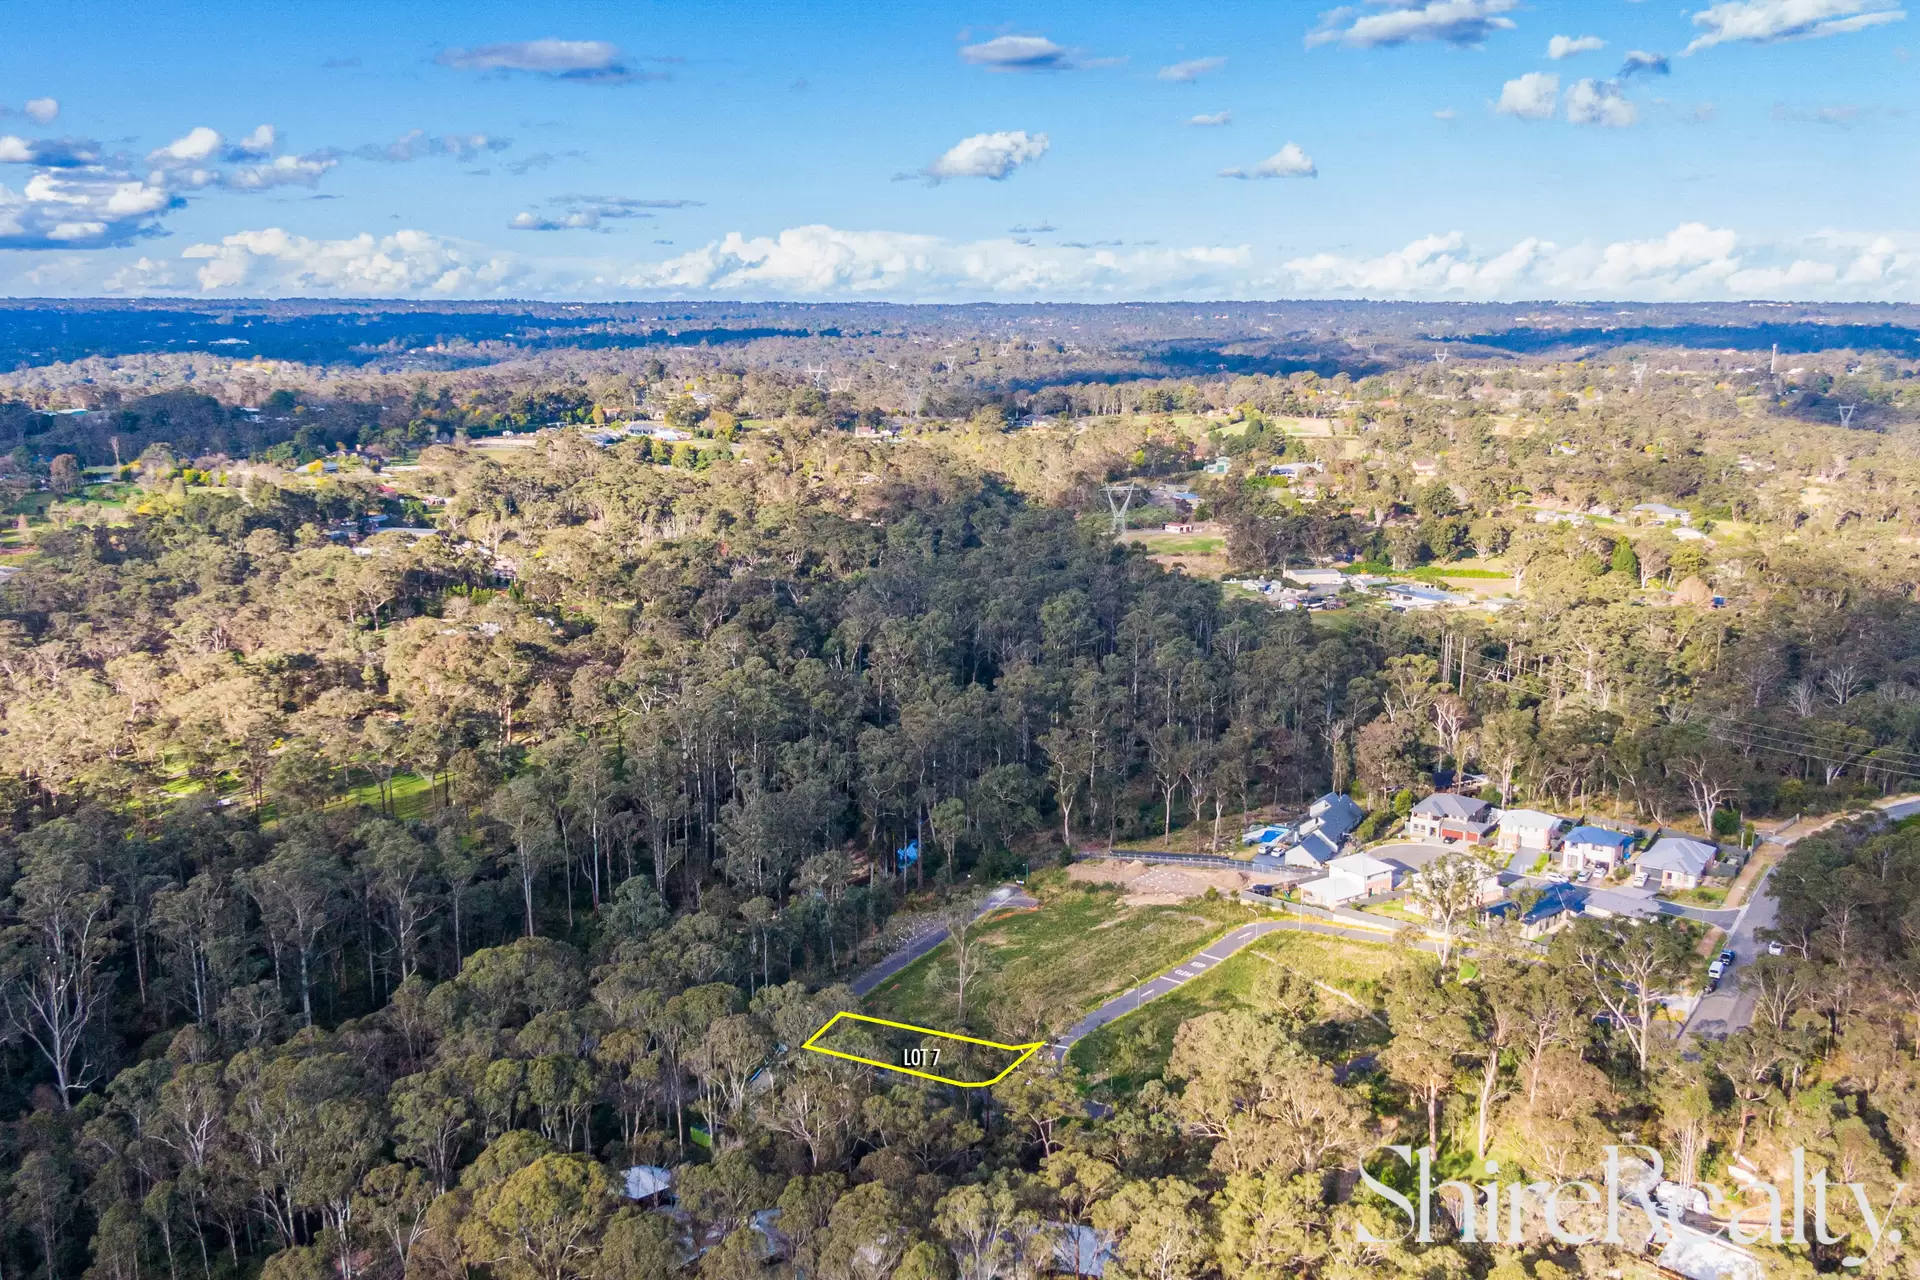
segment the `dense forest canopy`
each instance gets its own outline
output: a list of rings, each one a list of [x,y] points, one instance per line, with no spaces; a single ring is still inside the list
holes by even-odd
[[[35,307],[0,409],[0,490],[15,520],[0,551],[0,803],[5,815],[0,1269],[17,1276],[533,1277],[1039,1275],[1085,1236],[1119,1277],[1651,1275],[1632,1248],[1562,1244],[1536,1223],[1508,1242],[1362,1243],[1357,1226],[1393,1235],[1390,1207],[1355,1190],[1358,1167],[1397,1178],[1383,1145],[1430,1145],[1445,1176],[1585,1177],[1625,1133],[1659,1146],[1683,1186],[1808,1153],[1882,1202],[1920,1154],[1919,831],[1869,807],[1920,782],[1920,473],[1909,315],[1894,307],[1755,316],[1743,309],[1337,308],[586,308]],[[1099,1059],[1043,1053],[992,1089],[959,1089],[801,1050],[875,962],[929,926],[950,938],[917,973],[955,1030],[1051,1044],[1109,992],[1013,981],[1017,956],[972,941],[980,892],[1014,879],[1089,952],[1151,921],[1203,943],[1255,917],[1240,901],[1124,908],[1073,864],[1119,847],[1234,847],[1243,815],[1297,812],[1329,790],[1363,802],[1362,844],[1394,835],[1418,799],[1445,789],[1644,832],[1697,836],[1743,866],[1761,826],[1832,814],[1834,826],[1761,855],[1779,915],[1743,981],[1753,1016],[1722,1039],[1684,1038],[1663,1005],[1699,993],[1715,915],[1581,921],[1545,940],[1495,924],[1426,950],[1385,930],[1344,978],[1259,953],[1230,999],[1117,1024]],[[1501,585],[1486,609],[1282,608],[1238,585],[1333,566],[1362,579]],[[1780,1275],[1829,1271],[1870,1245],[1872,1274],[1915,1274],[1920,1254],[1849,1217],[1841,1240],[1767,1251]],[[156,318],[291,344],[273,360],[133,350],[109,335]],[[633,1167],[670,1169],[671,1196],[622,1196]],[[1451,897],[1436,872],[1415,885],[1432,919]],[[406,364],[425,334],[452,359]]]

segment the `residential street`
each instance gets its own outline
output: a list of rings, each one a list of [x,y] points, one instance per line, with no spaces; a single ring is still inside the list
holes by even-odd
[[[1702,998],[1691,1014],[1682,1032],[1683,1038],[1696,1037],[1721,1038],[1748,1025],[1753,1015],[1755,998],[1742,981],[1749,967],[1765,945],[1756,939],[1757,931],[1771,927],[1777,917],[1778,903],[1766,890],[1772,873],[1771,867],[1754,887],[1745,904],[1738,912],[1722,946],[1734,950],[1736,959],[1716,990]]]
[[[948,936],[944,927],[935,923],[917,932],[880,962],[854,979],[850,986],[856,995],[865,996],[882,983],[937,947]],[[975,920],[999,909],[1036,907],[1040,904],[1018,885],[1006,884],[994,889],[984,901]]]
[[[1111,999],[1081,1019],[1053,1047],[1061,1058],[1074,1044],[1100,1028],[1181,987],[1266,934],[1278,931],[1306,932],[1380,944],[1390,940],[1389,933],[1290,919],[1257,921],[1239,927],[1158,976]],[[1437,955],[1438,946],[1430,941],[1414,944]]]
[[[1724,946],[1734,950],[1737,958],[1716,991],[1704,997],[1695,1008],[1682,1031],[1682,1037],[1722,1038],[1749,1025],[1753,1016],[1755,998],[1742,979],[1765,945],[1756,939],[1757,932],[1771,927],[1777,918],[1778,903],[1766,890],[1772,873],[1771,868],[1755,887],[1738,913]],[[1895,821],[1920,812],[1920,798],[1891,801],[1875,806]],[[1829,824],[1825,823],[1776,843],[1788,846]]]

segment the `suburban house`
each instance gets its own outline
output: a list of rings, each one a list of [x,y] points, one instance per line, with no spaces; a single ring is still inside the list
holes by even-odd
[[[1324,590],[1335,594],[1347,584],[1348,576],[1335,568],[1290,568],[1283,570],[1283,577],[1311,590]]]
[[[1539,854],[1550,852],[1554,847],[1564,820],[1554,814],[1526,809],[1514,809],[1501,812],[1493,842],[1494,847],[1501,852],[1512,854],[1530,853]]]
[[[1622,919],[1635,924],[1658,918],[1662,914],[1656,899],[1611,889],[1596,888],[1589,891],[1584,906],[1584,914],[1597,919]]]
[[[1358,805],[1349,796],[1330,792],[1313,802],[1307,819],[1295,828],[1293,845],[1286,851],[1286,865],[1311,869],[1323,866],[1338,856],[1348,836],[1358,827],[1364,816]]]
[[[1549,885],[1523,912],[1512,897],[1494,904],[1485,911],[1486,920],[1515,920],[1522,938],[1531,941],[1568,927],[1581,913],[1585,904],[1585,895],[1577,887],[1565,884]]]
[[[1690,512],[1659,503],[1642,503],[1631,508],[1629,514],[1661,524],[1678,523],[1682,525],[1689,525],[1692,517]]]
[[[1423,611],[1447,606],[1471,603],[1471,596],[1449,592],[1426,586],[1398,583],[1388,583],[1380,586],[1377,590],[1391,608],[1397,611]]]
[[[1168,522],[1163,525],[1163,532],[1170,534],[1193,534],[1198,527],[1192,522]]]
[[[1392,890],[1400,870],[1398,866],[1363,853],[1355,853],[1335,858],[1326,865],[1326,875],[1303,883],[1298,887],[1302,898],[1311,903],[1330,907]]]
[[[1513,885],[1522,878],[1509,871],[1488,868],[1479,880],[1474,900],[1475,908],[1483,910],[1505,899]],[[1413,914],[1423,916],[1427,914],[1411,881],[1415,870],[1389,856],[1386,860],[1400,867],[1402,872],[1401,883],[1409,891],[1399,906]]]
[[[1634,883],[1640,886],[1657,879],[1660,889],[1671,891],[1696,888],[1718,852],[1716,845],[1683,837],[1662,837],[1639,857]]]
[[[1563,869],[1574,874],[1592,868],[1606,875],[1627,858],[1633,842],[1632,835],[1604,828],[1582,825],[1567,833],[1562,844],[1560,861]]]
[[[1479,843],[1497,826],[1493,805],[1476,798],[1435,792],[1413,806],[1407,821],[1407,832],[1411,839],[1447,842]]]

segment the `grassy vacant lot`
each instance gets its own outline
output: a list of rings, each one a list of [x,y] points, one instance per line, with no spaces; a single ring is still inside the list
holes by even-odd
[[[390,785],[390,793],[395,811],[394,816],[401,821],[423,820],[430,813],[433,800],[428,780],[414,773],[400,773],[395,776]],[[381,805],[380,789],[376,783],[368,782],[350,789],[347,793],[347,803],[362,805],[378,810]]]
[[[1320,1015],[1324,1020],[1307,1041],[1330,1060],[1343,1061],[1379,1039],[1384,1029],[1368,1015],[1376,1004],[1376,983],[1397,960],[1387,944],[1371,944],[1306,933],[1271,933],[1186,985],[1078,1042],[1069,1057],[1092,1080],[1103,1080],[1122,1093],[1162,1074],[1180,1023],[1209,1011],[1239,1007],[1258,1008],[1257,985],[1275,965],[1323,985]],[[1351,1002],[1334,993],[1345,992]]]
[[[1224,551],[1225,536],[1201,533],[1189,534],[1179,534],[1162,532],[1135,533],[1129,540],[1141,543],[1151,555],[1214,555]]]
[[[1108,998],[1169,967],[1249,917],[1249,909],[1232,901],[1196,899],[1177,905],[1127,908],[1118,889],[1074,883],[1052,874],[1028,886],[1043,903],[1038,909],[1000,914],[976,926],[990,953],[989,971],[968,988],[967,1022],[974,1032],[1001,1039],[1031,1034],[1034,1025],[1061,1028]],[[956,1001],[946,981],[951,977],[950,946],[944,945],[874,991],[866,1000],[866,1012],[924,1026],[957,1030]]]

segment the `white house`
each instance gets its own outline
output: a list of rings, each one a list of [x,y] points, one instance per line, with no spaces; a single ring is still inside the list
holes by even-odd
[[[1322,588],[1337,591],[1347,583],[1348,576],[1339,570],[1332,568],[1290,568],[1283,571],[1284,577],[1309,589]]]
[[[1388,583],[1378,587],[1378,592],[1395,611],[1424,611],[1447,606],[1467,604],[1473,600],[1471,596],[1449,592],[1426,586],[1398,583]]]
[[[1529,853],[1538,854],[1552,851],[1564,819],[1550,813],[1525,809],[1505,810],[1500,814],[1493,844],[1497,850],[1510,854]]]
[[[1336,906],[1375,894],[1392,891],[1400,867],[1360,852],[1336,858],[1326,864],[1326,875],[1303,883],[1298,888],[1304,900],[1322,906]]]
[[[1574,874],[1592,868],[1606,875],[1627,858],[1633,842],[1632,835],[1608,829],[1582,825],[1567,833],[1561,846],[1560,862],[1563,869]]]
[[[1678,523],[1682,525],[1690,525],[1691,513],[1666,504],[1656,503],[1642,503],[1631,508],[1629,514],[1662,524]]]
[[[672,1186],[672,1171],[664,1166],[636,1165],[624,1171],[624,1190],[627,1198],[636,1201],[649,1201],[668,1194]]]
[[[1660,889],[1671,891],[1696,888],[1718,852],[1715,845],[1683,837],[1662,837],[1639,857],[1634,883],[1640,886],[1657,879]]]
[[[1407,820],[1407,832],[1412,839],[1447,842],[1478,843],[1495,827],[1495,813],[1491,804],[1476,798],[1436,792],[1415,804]]]

